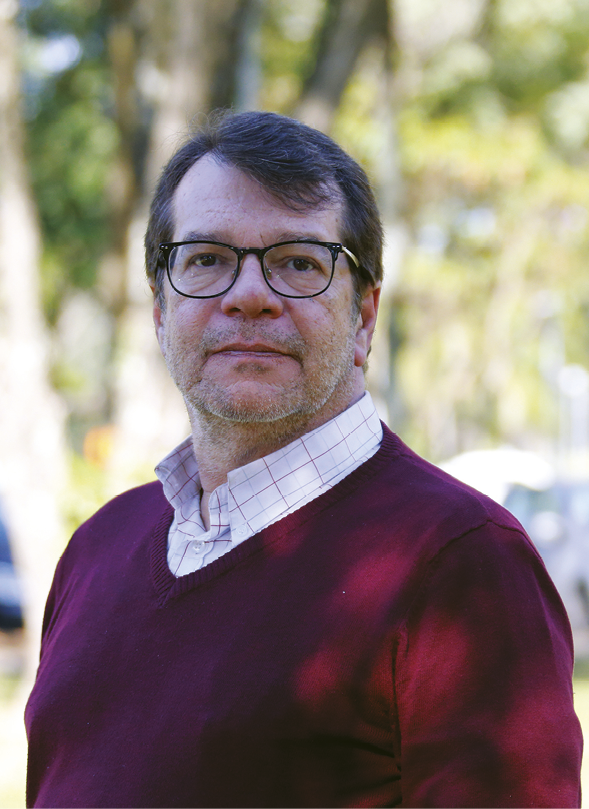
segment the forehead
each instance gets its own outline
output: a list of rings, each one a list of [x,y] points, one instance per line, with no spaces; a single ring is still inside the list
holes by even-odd
[[[271,194],[255,180],[233,166],[226,165],[207,155],[200,159],[189,169],[180,182],[173,197],[174,241],[202,236],[238,243],[242,246],[254,246],[252,239],[266,244],[286,238],[309,237],[327,241],[339,241],[343,218],[343,206],[338,196],[334,191],[333,202],[327,206],[309,208],[305,210],[293,210]]]

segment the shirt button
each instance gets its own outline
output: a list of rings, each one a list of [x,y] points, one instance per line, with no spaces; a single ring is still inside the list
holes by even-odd
[[[239,536],[244,536],[247,532],[247,527],[243,525],[239,526],[236,530],[236,534]]]
[[[194,548],[196,552],[200,552],[203,548],[205,544],[203,540],[198,540],[194,542]]]

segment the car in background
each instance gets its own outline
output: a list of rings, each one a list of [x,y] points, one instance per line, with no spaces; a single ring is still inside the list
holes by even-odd
[[[504,502],[505,507],[521,522],[540,553],[566,607],[573,629],[579,630],[589,626],[589,482],[569,482],[557,481],[546,489],[535,490],[519,484],[511,485]]]
[[[0,510],[0,630],[9,631],[23,627],[22,593],[19,579],[14,566],[6,525]]]
[[[511,447],[503,447],[493,450],[478,450],[464,453],[439,464],[441,468],[460,480],[490,496],[509,510],[523,525],[543,559],[567,609],[574,635],[577,655],[581,657],[589,656],[589,481],[567,481],[559,479],[553,466],[537,454]]]

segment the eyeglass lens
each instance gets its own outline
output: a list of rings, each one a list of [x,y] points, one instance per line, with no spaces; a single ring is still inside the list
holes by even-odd
[[[273,290],[286,295],[303,297],[318,294],[329,286],[334,260],[330,249],[322,245],[294,242],[277,245],[266,252],[263,260],[265,277]],[[210,296],[221,294],[232,285],[238,265],[238,254],[229,248],[215,243],[196,242],[172,248],[168,259],[170,279],[176,290],[190,296]]]

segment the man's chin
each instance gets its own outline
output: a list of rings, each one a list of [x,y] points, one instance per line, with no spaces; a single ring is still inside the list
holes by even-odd
[[[260,390],[260,386],[256,385],[254,390],[248,390],[246,385],[239,391],[229,392],[225,390],[209,391],[204,395],[200,393],[187,397],[187,404],[203,418],[212,417],[231,422],[245,424],[249,423],[253,424],[270,423],[288,419],[298,420],[298,418],[310,415],[308,405],[298,391],[293,397],[284,396],[284,390]]]

